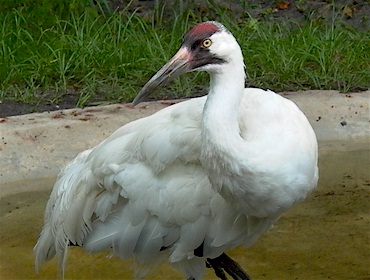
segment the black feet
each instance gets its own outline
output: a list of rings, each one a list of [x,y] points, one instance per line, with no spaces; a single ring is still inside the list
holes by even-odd
[[[251,280],[251,279],[246,272],[242,269],[238,263],[234,261],[224,253],[219,256],[219,257],[212,259],[207,259],[207,267],[209,267],[213,268],[217,277],[223,280],[227,280],[227,278],[225,274],[225,272],[231,276],[233,280]]]

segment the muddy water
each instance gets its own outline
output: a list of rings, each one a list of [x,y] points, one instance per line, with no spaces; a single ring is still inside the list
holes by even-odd
[[[228,253],[239,262],[254,279],[370,279],[370,250],[369,246],[370,222],[369,207],[370,185],[369,171],[370,165],[369,151],[360,151],[323,153],[320,162],[321,177],[319,186],[306,201],[294,207],[290,212],[283,216],[271,231],[261,237],[251,249],[238,248]],[[43,266],[39,274],[34,273],[32,248],[35,243],[42,224],[43,212],[49,193],[39,186],[51,186],[54,178],[19,182],[14,187],[23,184],[34,191],[21,193],[0,198],[0,279],[58,279],[57,265],[54,259]],[[122,261],[106,254],[88,255],[79,248],[71,248],[66,269],[65,279],[131,279],[134,265],[131,261]],[[182,279],[180,274],[165,263],[146,279]],[[209,270],[205,279],[216,279]]]

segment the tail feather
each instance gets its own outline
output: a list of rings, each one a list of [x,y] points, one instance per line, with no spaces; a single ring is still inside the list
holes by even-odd
[[[45,224],[43,228],[39,238],[37,244],[34,246],[33,251],[35,255],[35,268],[36,272],[38,272],[42,263],[51,259],[55,256],[56,252],[54,242],[55,242],[55,238],[53,235],[49,224]]]
[[[99,190],[98,185],[94,179],[86,164],[86,159],[92,150],[87,150],[78,155],[60,174],[54,186],[45,210],[44,226],[37,242],[34,248],[36,272],[38,271],[42,263],[49,260],[57,255],[59,262],[59,268],[63,275],[68,246],[70,242],[81,245],[84,238],[89,231],[90,227],[90,219],[92,215],[94,207],[93,200]]]
[[[59,269],[62,276],[64,277],[64,272],[65,264],[67,256],[67,253],[69,241],[67,237],[64,232],[60,231],[59,231],[56,237],[57,243],[55,244],[56,248],[56,254],[58,258]]]
[[[131,257],[135,249],[138,239],[147,220],[148,214],[144,211],[140,211],[130,204],[127,204],[110,215],[108,217],[104,222],[97,220],[92,224],[92,230],[90,234],[89,233],[84,241],[84,249],[90,253],[94,253],[112,248],[113,248],[114,253],[124,259]],[[135,221],[131,220],[135,217]]]
[[[171,229],[165,227],[160,224],[158,218],[151,216],[153,217],[149,217],[146,223],[143,228],[135,247],[135,257],[141,261],[141,262],[146,263],[150,261],[158,255],[158,253],[164,245],[164,236],[167,236]],[[178,235],[176,239],[180,238]]]

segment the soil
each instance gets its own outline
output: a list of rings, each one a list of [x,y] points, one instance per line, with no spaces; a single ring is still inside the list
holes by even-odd
[[[370,29],[370,0],[340,0],[336,1],[324,0],[315,1],[301,0],[294,1],[294,0],[269,1],[257,0],[242,1],[204,0],[189,0],[187,1],[181,1],[186,9],[191,9],[194,13],[194,17],[201,18],[217,19],[217,9],[211,8],[209,3],[217,4],[221,10],[226,10],[232,13],[237,21],[244,21],[249,15],[259,20],[272,21],[288,21],[303,23],[310,19],[321,19],[331,21],[333,15],[342,19],[346,25],[352,28],[360,30]],[[0,100],[0,118],[36,112],[51,111],[62,109],[67,109],[75,107],[79,98],[79,93],[71,91],[57,102],[52,103],[43,99],[36,104],[29,104],[5,100]],[[113,0],[108,1],[111,11],[119,11],[122,13],[131,13],[135,11],[145,19],[149,20],[154,16],[156,4],[162,9],[164,16],[169,17],[173,16],[176,11],[180,11],[178,1],[152,0],[146,1],[134,0],[130,1],[126,0]]]

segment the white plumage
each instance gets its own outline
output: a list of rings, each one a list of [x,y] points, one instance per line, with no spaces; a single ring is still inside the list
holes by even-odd
[[[211,81],[208,97],[195,98],[169,107],[150,116],[130,123],[122,127],[97,146],[80,154],[61,172],[53,189],[45,211],[45,224],[34,250],[36,257],[36,268],[56,254],[63,270],[69,242],[82,246],[91,253],[112,249],[115,254],[124,259],[133,257],[139,262],[145,264],[160,258],[166,259],[184,273],[186,277],[202,278],[206,258],[214,258],[231,248],[241,245],[249,246],[278,219],[281,214],[303,198],[316,186],[318,178],[316,137],[307,119],[294,103],[270,91],[252,88],[244,89],[244,65],[240,48],[233,36],[220,24],[214,22],[208,22],[197,25],[185,35],[182,49],[148,82],[133,103],[138,102],[166,80],[188,71],[204,70],[210,73]],[[195,255],[194,251],[201,245],[203,250],[201,257]],[[205,39],[211,41],[210,45],[203,43]]]

